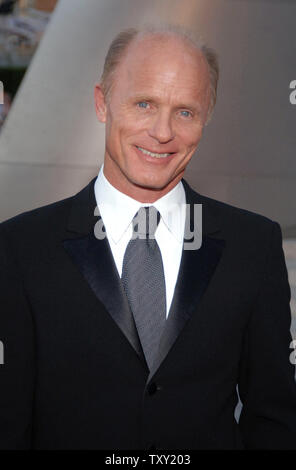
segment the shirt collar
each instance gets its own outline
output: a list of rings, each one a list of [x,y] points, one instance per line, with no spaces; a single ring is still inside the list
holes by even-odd
[[[133,218],[140,207],[153,205],[159,212],[164,223],[167,228],[177,240],[179,242],[183,241],[184,228],[182,221],[184,218],[183,210],[185,211],[186,198],[183,184],[180,182],[169,192],[153,203],[142,203],[130,197],[116,189],[107,179],[104,174],[103,169],[104,165],[102,165],[94,186],[96,202],[103,220],[108,235],[111,236],[114,242],[118,243],[125,232],[131,223]]]

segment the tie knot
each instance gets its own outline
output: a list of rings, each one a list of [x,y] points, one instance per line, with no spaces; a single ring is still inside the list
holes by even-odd
[[[134,234],[140,235],[144,238],[153,238],[159,222],[160,220],[160,214],[158,210],[153,206],[147,206],[145,207],[141,207],[134,217],[133,220],[133,230]]]

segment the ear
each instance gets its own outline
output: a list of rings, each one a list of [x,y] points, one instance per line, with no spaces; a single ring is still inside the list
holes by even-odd
[[[100,122],[105,123],[106,121],[106,104],[104,94],[102,88],[100,84],[96,84],[95,87],[94,92],[95,104],[95,108],[97,116]]]

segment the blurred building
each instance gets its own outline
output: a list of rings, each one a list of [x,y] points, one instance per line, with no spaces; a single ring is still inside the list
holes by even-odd
[[[43,35],[57,0],[0,0],[0,80],[5,86],[5,98],[3,103],[0,102],[0,130],[7,115],[12,101],[15,95]]]

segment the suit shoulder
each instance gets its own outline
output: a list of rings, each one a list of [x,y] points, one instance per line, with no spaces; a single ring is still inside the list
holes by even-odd
[[[267,245],[272,238],[274,230],[280,240],[282,239],[282,235],[281,228],[278,222],[270,218],[258,213],[220,201],[210,197],[198,193],[190,188],[194,192],[190,195],[196,203],[201,203],[203,207],[203,218],[207,218],[207,212],[211,219],[216,221],[214,224],[222,230],[222,235],[232,243],[239,244],[244,243],[245,247],[250,245],[263,247]]]
[[[278,223],[270,218],[261,214],[239,207],[230,204],[205,196],[199,194],[199,196],[201,203],[210,208],[219,216],[221,220],[227,222],[231,221],[233,226],[234,225],[238,224],[243,226],[247,225],[251,225],[255,227],[262,227],[269,230],[276,224],[278,225]]]
[[[0,229],[8,233],[13,233],[21,231],[30,232],[40,229],[45,230],[53,226],[58,227],[60,221],[64,221],[69,209],[74,196],[70,196],[61,200],[30,210],[23,212],[0,223]]]

